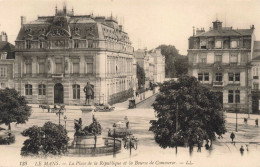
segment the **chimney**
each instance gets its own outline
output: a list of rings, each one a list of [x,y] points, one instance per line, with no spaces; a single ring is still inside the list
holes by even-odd
[[[57,6],[56,4],[55,11],[56,16],[58,12]]]
[[[254,24],[253,26],[252,24],[251,29],[255,29]]]
[[[1,38],[0,41],[4,41],[8,42],[8,37],[5,31],[4,33],[2,30],[1,34]]]
[[[204,28],[198,29],[197,27],[196,34],[197,35],[198,35],[204,32],[205,32]]]
[[[21,16],[21,26],[23,26],[26,22],[26,17],[25,16]]]
[[[123,29],[122,25],[119,25],[119,30],[122,31],[123,31]]]
[[[193,25],[193,36],[195,36],[195,27]]]

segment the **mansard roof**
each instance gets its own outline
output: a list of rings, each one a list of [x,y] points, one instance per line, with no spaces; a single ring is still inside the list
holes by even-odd
[[[95,17],[92,15],[56,15],[54,16],[39,16],[38,19],[24,24],[22,26],[16,40],[26,40],[27,38],[33,40],[38,40],[40,36],[46,38],[55,37],[59,36],[72,38],[77,37],[81,39],[108,39],[122,42],[131,44],[127,33],[122,30],[122,26],[118,25],[117,21],[114,18],[110,17],[106,19],[105,17]]]
[[[234,36],[251,36],[253,32],[254,29],[229,29],[221,28],[223,29],[215,30],[213,29],[206,32],[201,33],[195,36],[196,37],[214,37],[221,36],[219,37]]]

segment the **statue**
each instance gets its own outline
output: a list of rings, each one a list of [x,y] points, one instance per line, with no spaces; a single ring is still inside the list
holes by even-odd
[[[94,92],[93,88],[92,87],[89,83],[88,81],[87,84],[84,88],[83,90],[85,93],[86,99],[85,104],[88,103],[86,104],[91,105],[89,103],[92,96]]]

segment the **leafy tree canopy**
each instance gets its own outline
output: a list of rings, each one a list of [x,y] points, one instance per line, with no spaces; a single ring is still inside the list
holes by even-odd
[[[177,50],[175,46],[171,45],[166,45],[165,44],[158,46],[157,49],[161,49],[161,54],[165,56],[165,69],[166,77],[171,77],[169,78],[178,77],[182,75],[187,73],[188,69],[188,60],[186,56],[184,56],[180,55],[178,50]]]
[[[144,87],[145,83],[145,72],[143,68],[137,63],[137,73],[138,85],[138,89],[139,87],[140,89],[142,84]]]
[[[65,153],[67,149],[67,146],[69,139],[66,131],[62,125],[58,125],[51,122],[46,122],[43,127],[33,126],[23,131],[22,134],[24,136],[29,137],[29,139],[25,140],[23,144],[25,145],[21,148],[21,155],[46,155],[50,154],[55,155],[63,153]]]
[[[26,122],[30,116],[31,114],[31,107],[27,105],[28,103],[25,98],[26,97],[19,95],[21,94],[14,89],[5,88],[7,89],[4,89],[0,90],[0,124],[4,124],[9,126],[9,130],[11,130],[11,126],[9,125],[13,122],[15,122],[18,124],[22,124]]]
[[[223,135],[226,131],[224,123],[225,122],[222,116],[222,107],[221,103],[217,100],[218,98],[216,94],[205,87],[196,80],[196,78],[187,76],[183,76],[178,79],[177,83],[173,80],[165,82],[160,85],[160,92],[157,96],[153,106],[157,115],[158,120],[151,121],[151,125],[150,130],[154,132],[155,137],[155,141],[163,148],[170,147],[174,147],[181,143],[188,142],[190,146],[191,146],[204,140],[214,140],[216,136],[214,135]],[[176,132],[176,115],[178,115],[178,127]]]

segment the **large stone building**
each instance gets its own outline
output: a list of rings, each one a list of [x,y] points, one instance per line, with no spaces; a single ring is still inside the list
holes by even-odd
[[[152,50],[150,54],[153,56],[154,64],[153,81],[156,83],[163,83],[165,80],[165,57],[161,54],[161,50],[159,49],[155,49],[153,50]]]
[[[248,29],[234,29],[231,27],[222,27],[222,22],[217,20],[213,22],[213,28],[205,32],[205,29],[197,29],[196,34],[193,31],[193,35],[189,39],[188,59],[189,63],[189,74],[196,77],[202,83],[206,85],[211,89],[219,93],[219,100],[223,105],[224,109],[233,111],[237,108],[241,112],[249,113],[252,112],[251,101],[251,63],[253,54],[254,36],[254,26],[252,26]]]
[[[15,66],[15,89],[25,96],[30,103],[42,103],[46,102],[50,104],[61,103],[73,105],[74,104],[85,104],[85,94],[83,89],[89,81],[94,90],[91,103],[97,103],[101,104],[114,103],[127,96],[132,96],[135,79],[135,73],[133,70],[133,48],[129,39],[128,35],[118,23],[112,16],[107,18],[99,16],[95,17],[92,15],[74,15],[74,11],[68,11],[65,5],[62,10],[56,10],[54,16],[38,16],[37,20],[26,23],[25,17],[21,16],[21,28],[19,33],[15,42],[16,51]]]
[[[14,61],[14,45],[10,44],[8,41],[8,37],[6,33],[5,32],[1,32],[0,37],[0,89],[3,89],[7,87],[12,88],[14,87],[13,73]]]

